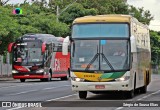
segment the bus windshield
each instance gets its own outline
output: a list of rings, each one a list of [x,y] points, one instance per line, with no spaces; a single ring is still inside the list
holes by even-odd
[[[125,70],[129,69],[129,42],[126,40],[74,40],[76,41],[72,42],[72,46],[71,63],[72,61],[71,69],[74,70],[87,71],[85,70],[104,71],[116,71]]]
[[[112,23],[108,24],[97,23],[95,24],[77,24],[73,25],[72,36],[72,38],[94,38],[99,37],[97,38],[102,37],[110,37],[108,38],[112,37],[114,38],[125,37],[125,38],[129,37],[129,28],[128,24],[110,24]]]
[[[35,65],[35,63],[37,64],[42,63],[43,59],[43,56],[41,51],[41,47],[42,43],[39,41],[29,41],[31,42],[27,41],[29,42],[18,43],[15,46],[13,51],[14,51],[13,57],[14,63],[16,63],[20,65]]]

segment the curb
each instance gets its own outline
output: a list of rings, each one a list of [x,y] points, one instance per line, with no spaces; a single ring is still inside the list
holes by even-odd
[[[6,81],[15,80],[11,77],[13,76],[0,76],[0,81]]]

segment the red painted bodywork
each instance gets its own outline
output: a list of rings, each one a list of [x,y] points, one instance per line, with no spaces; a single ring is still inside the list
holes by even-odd
[[[48,75],[36,75],[36,72],[35,75],[13,75],[13,78],[16,79],[39,79],[48,78]]]
[[[11,53],[12,52],[12,48],[15,43],[10,43],[8,46],[8,52]]]
[[[54,72],[53,70],[53,75],[51,76],[55,77],[53,76],[59,77],[57,76],[62,77],[63,77],[67,76],[69,67],[70,67],[70,54],[66,55],[62,55],[62,52],[56,52],[56,53],[53,66],[54,70],[53,68]]]

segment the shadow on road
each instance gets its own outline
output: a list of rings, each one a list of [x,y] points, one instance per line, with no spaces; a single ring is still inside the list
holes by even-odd
[[[116,92],[112,91],[114,92],[108,92],[104,94],[94,94],[89,97],[87,97],[87,100],[126,100],[131,99],[126,97],[127,95],[127,93],[125,92]],[[142,94],[138,92],[136,92],[134,97],[137,97]]]

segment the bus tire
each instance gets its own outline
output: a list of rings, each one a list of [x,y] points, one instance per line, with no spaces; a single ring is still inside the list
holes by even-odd
[[[146,85],[140,88],[140,93],[145,94],[147,91],[147,86]]]
[[[40,81],[44,82],[45,81],[44,77],[43,79],[40,79]]]
[[[67,75],[66,77],[62,77],[61,80],[68,80],[68,79]]]
[[[82,99],[86,99],[87,95],[87,91],[79,91],[79,98]]]
[[[128,91],[127,96],[127,98],[133,98],[134,96],[134,90],[130,90],[132,91]]]
[[[25,79],[20,79],[20,82],[25,82]]]

